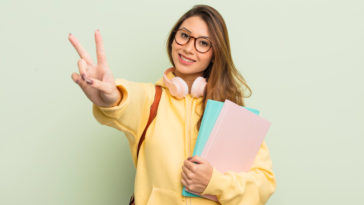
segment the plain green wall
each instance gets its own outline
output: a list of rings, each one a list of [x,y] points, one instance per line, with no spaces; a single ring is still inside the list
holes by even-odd
[[[223,16],[228,26],[234,62],[253,89],[253,96],[247,100],[247,105],[261,110],[261,114],[273,123],[266,140],[270,149],[278,185],[277,190],[269,201],[269,205],[314,204],[358,204],[364,202],[364,162],[363,158],[364,132],[364,68],[364,2],[360,0],[319,0],[293,1],[289,0],[267,1],[135,1],[40,1],[20,1],[0,0],[0,96],[1,100],[0,163],[0,205],[21,205],[25,204],[44,205],[74,205],[127,204],[132,191],[135,173],[126,139],[123,134],[115,129],[100,125],[93,117],[90,102],[70,77],[72,72],[78,71],[77,65],[78,55],[67,39],[68,33],[73,33],[95,59],[94,31],[99,28],[104,39],[106,54],[114,76],[142,82],[153,82],[159,79],[169,64],[165,49],[165,44],[169,30],[180,16],[195,4],[206,2],[216,8]]]

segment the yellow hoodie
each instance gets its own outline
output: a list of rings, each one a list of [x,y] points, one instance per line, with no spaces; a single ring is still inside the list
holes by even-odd
[[[93,105],[93,113],[96,119],[102,124],[113,127],[124,132],[128,140],[136,171],[134,191],[136,205],[182,205],[186,204],[201,205],[213,205],[220,204],[225,205],[264,204],[275,190],[276,184],[268,148],[265,142],[263,142],[252,167],[250,171],[241,173],[231,172],[222,173],[214,168],[212,176],[208,185],[202,194],[209,194],[217,196],[219,203],[207,199],[196,197],[183,197],[182,192],[181,173],[184,160],[192,155],[198,132],[196,125],[202,114],[201,106],[202,98],[193,98],[189,93],[184,99],[177,99],[171,95],[161,79],[156,84],[161,85],[163,89],[157,114],[146,132],[145,140],[141,146],[138,160],[136,156],[138,143],[148,120],[151,105],[154,99],[155,91],[155,85],[151,83],[132,82],[120,78],[115,81],[118,89],[122,92],[123,98],[119,105],[110,108],[106,108]],[[175,77],[171,71],[168,75],[169,78]]]

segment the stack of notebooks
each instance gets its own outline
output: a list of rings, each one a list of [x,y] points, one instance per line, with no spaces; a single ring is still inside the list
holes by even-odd
[[[240,106],[228,100],[224,102],[208,100],[205,109],[200,128],[194,149],[193,156],[200,156],[209,162],[214,168],[223,173],[228,171],[239,172],[248,172],[254,161],[257,153],[270,127],[271,123],[265,119],[259,116],[259,111],[255,109]],[[183,196],[196,197],[202,197],[217,201],[216,196],[210,195],[200,195],[186,191],[184,186],[182,193]]]

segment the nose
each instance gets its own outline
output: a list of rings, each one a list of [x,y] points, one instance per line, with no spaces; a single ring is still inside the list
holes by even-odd
[[[185,43],[184,49],[186,52],[191,53],[193,52],[194,48],[194,43],[195,39],[193,38],[192,37],[186,45]]]

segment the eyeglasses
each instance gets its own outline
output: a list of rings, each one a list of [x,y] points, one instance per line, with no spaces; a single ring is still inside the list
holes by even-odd
[[[180,45],[184,45],[188,43],[192,37],[193,38],[195,39],[194,45],[196,50],[201,53],[206,53],[212,46],[212,44],[210,40],[206,37],[197,37],[197,38],[190,35],[189,32],[183,29],[180,29],[176,31],[175,38],[175,42]]]

